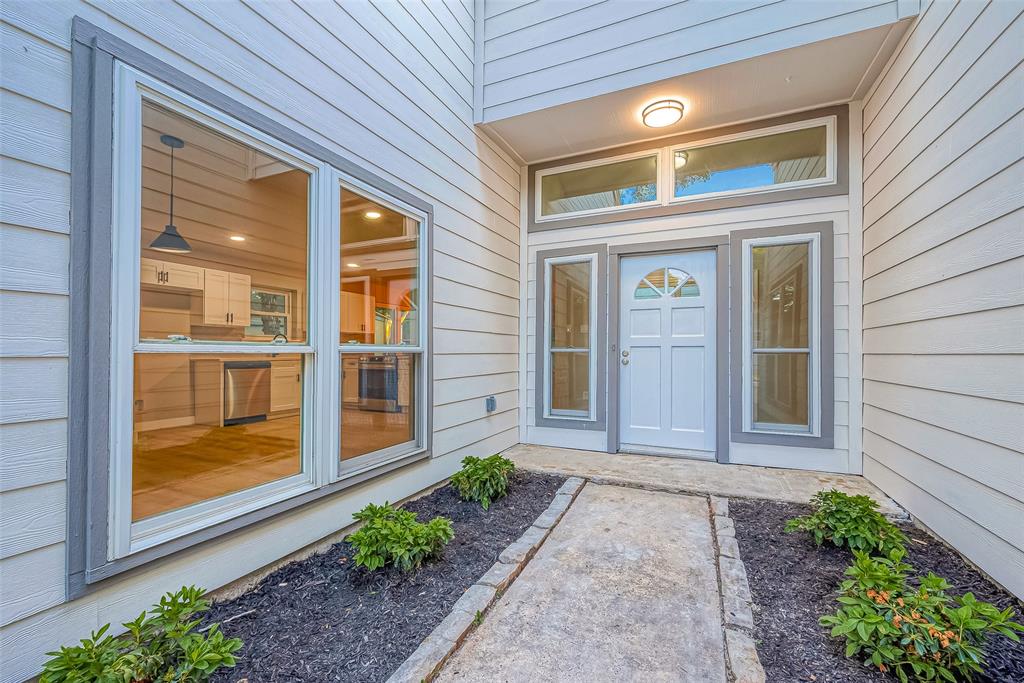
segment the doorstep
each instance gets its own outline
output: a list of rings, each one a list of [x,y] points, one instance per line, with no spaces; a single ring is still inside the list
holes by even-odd
[[[880,490],[862,476],[700,461],[666,457],[617,454],[524,444],[519,444],[502,453],[523,470],[582,477],[596,483],[614,484],[675,493],[690,493],[738,498],[766,499],[807,504],[813,494],[823,489],[834,488],[853,495],[866,494],[878,503],[880,511],[890,517],[907,518],[906,512]]]

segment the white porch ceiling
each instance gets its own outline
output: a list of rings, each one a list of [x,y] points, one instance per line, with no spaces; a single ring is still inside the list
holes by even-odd
[[[506,147],[526,163],[530,163],[633,143],[861,98],[888,60],[910,22],[905,21],[716,67],[669,79],[484,124]],[[666,98],[682,99],[686,108],[684,118],[677,124],[659,129],[646,128],[640,120],[640,111],[649,102]]]

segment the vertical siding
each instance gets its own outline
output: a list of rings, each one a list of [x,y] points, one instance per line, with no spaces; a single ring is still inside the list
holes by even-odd
[[[1024,413],[1024,129],[1023,5],[1013,2],[955,3],[945,1],[928,4],[864,103],[864,307],[864,474],[1016,595],[1024,596]]]
[[[810,3],[794,0],[743,0],[732,3],[707,0],[639,0],[604,2],[596,0],[564,0],[557,2],[523,2],[504,0],[486,0],[482,23],[483,46],[482,85],[482,121],[487,122],[656,81],[829,38],[892,23],[916,12],[915,3],[892,0],[829,0]]]
[[[0,336],[0,501],[3,511],[0,552],[0,681],[16,681],[36,673],[46,651],[70,642],[103,623],[131,618],[166,590],[190,582],[219,586],[340,529],[367,500],[400,499],[449,474],[464,454],[490,454],[518,442],[519,167],[472,126],[474,3],[468,0],[338,3],[298,1],[117,3],[88,0],[14,0],[3,4],[0,47],[3,108],[0,124],[0,306],[5,324]],[[434,259],[434,450],[439,457],[425,465],[382,478],[376,485],[314,504],[289,521],[274,521],[112,583],[73,603],[64,603],[67,400],[68,296],[70,174],[70,26],[76,14],[431,202],[435,206]],[[498,411],[485,413],[483,397],[497,393]]]
[[[536,255],[538,251],[603,243],[610,245],[661,242],[726,234],[730,231],[824,221],[832,222],[834,231],[833,258],[834,284],[834,449],[818,449],[733,443],[729,449],[732,462],[842,472],[852,471],[849,453],[849,423],[850,347],[848,197],[840,196],[674,216],[658,219],[606,224],[599,226],[529,233],[526,279],[526,372],[520,390],[526,393],[526,442],[603,451],[607,446],[607,433],[536,426],[535,374],[536,370]],[[608,410],[616,410],[617,398],[609,397]],[[729,291],[721,291],[718,296],[729,296]],[[610,329],[609,334],[613,336],[618,332]]]

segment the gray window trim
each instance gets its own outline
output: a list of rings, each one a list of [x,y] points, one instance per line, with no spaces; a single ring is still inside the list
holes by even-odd
[[[829,107],[664,138],[533,164],[528,167],[528,232],[537,232],[557,229],[625,222],[659,217],[758,205],[803,199],[844,195],[848,194],[849,174],[849,108],[847,104]],[[656,206],[555,220],[536,221],[535,183],[537,171],[565,165],[601,159],[629,153],[682,144],[826,116],[836,116],[836,180],[834,184],[752,194],[713,198],[663,206]]]
[[[535,310],[536,328],[535,341],[536,345],[535,364],[535,426],[594,431],[604,431],[606,425],[607,399],[607,372],[606,368],[607,346],[607,302],[608,280],[607,274],[608,248],[604,243],[584,246],[541,251],[536,254],[536,305]],[[544,387],[548,369],[544,343],[548,322],[544,315],[546,298],[545,265],[548,259],[566,256],[575,256],[596,254],[596,291],[592,293],[596,301],[596,337],[595,348],[591,350],[596,360],[596,377],[592,378],[595,406],[595,420],[545,417],[545,392]]]
[[[731,378],[732,409],[731,432],[732,442],[830,449],[834,447],[834,299],[833,222],[816,222],[731,232],[733,270],[731,274],[731,362],[730,366]],[[820,237],[820,331],[821,425],[820,436],[773,434],[757,432],[743,431],[743,327],[742,298],[745,294],[742,285],[742,255],[743,241],[749,239],[803,234],[818,233]]]
[[[729,234],[715,236],[657,242],[636,243],[609,246],[608,289],[609,330],[613,337],[608,346],[607,362],[609,370],[608,387],[609,405],[607,447],[607,453],[617,453],[619,449],[619,366],[616,355],[619,336],[619,260],[621,256],[686,251],[703,251],[714,250],[716,255],[716,338],[716,461],[728,464],[730,443],[728,382],[729,364],[729,297],[728,292],[730,265]]]
[[[71,289],[68,430],[67,597],[68,601],[97,588],[101,580],[127,572],[297,508],[311,502],[364,483],[395,469],[431,458],[432,434],[432,394],[424,390],[426,422],[423,435],[425,450],[157,546],[115,561],[107,561],[108,528],[107,524],[109,456],[111,277],[114,63],[119,60],[279,140],[419,210],[427,216],[422,249],[427,250],[428,273],[433,273],[433,207],[429,202],[350,161],[76,16],[72,24],[72,60]],[[429,275],[419,284],[424,306],[431,310],[433,298]],[[429,347],[425,357],[426,386],[433,386],[433,355]]]

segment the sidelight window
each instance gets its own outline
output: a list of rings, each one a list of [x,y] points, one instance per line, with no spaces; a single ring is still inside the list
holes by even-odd
[[[595,342],[595,322],[596,256],[588,255],[550,258],[546,261],[545,272],[545,315],[547,332],[545,342],[545,403],[547,416],[586,420],[593,419],[594,412]]]

